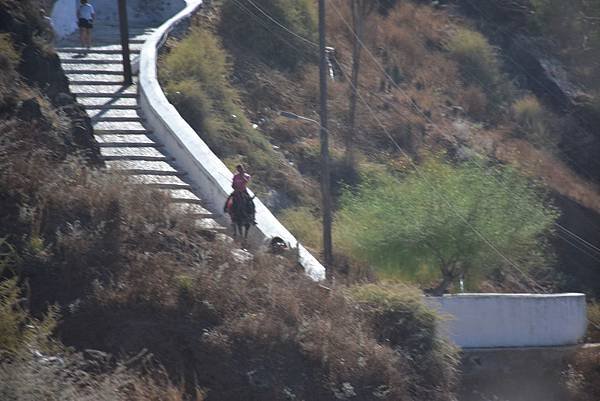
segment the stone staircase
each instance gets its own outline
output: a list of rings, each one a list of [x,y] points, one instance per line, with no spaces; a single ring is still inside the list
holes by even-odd
[[[70,81],[70,88],[80,104],[84,106],[92,121],[95,139],[100,148],[101,154],[108,168],[128,176],[133,184],[147,185],[169,194],[173,207],[190,212],[195,217],[197,228],[221,233],[227,230],[216,221],[192,186],[185,181],[186,174],[178,170],[174,160],[163,148],[160,143],[145,126],[138,106],[136,76],[133,85],[124,87],[123,83],[120,39],[118,26],[102,26],[94,29],[94,45],[86,54],[80,46],[77,33],[61,40],[58,45],[58,53],[64,70]],[[138,57],[145,39],[154,31],[151,27],[130,27],[130,47],[132,62]]]

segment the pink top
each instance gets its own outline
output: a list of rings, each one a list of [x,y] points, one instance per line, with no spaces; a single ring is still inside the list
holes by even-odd
[[[251,178],[250,174],[244,173],[243,174],[238,172],[233,177],[232,188],[233,186],[234,191],[238,191],[242,192],[246,191],[246,187]]]

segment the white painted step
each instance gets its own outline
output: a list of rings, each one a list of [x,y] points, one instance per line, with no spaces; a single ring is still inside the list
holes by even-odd
[[[137,108],[137,101],[135,97],[108,97],[106,95],[102,96],[88,97],[79,97],[77,102],[86,107],[94,108],[105,107],[109,107],[114,109],[123,108]]]
[[[113,74],[97,73],[93,74],[89,73],[66,73],[67,77],[71,85],[99,84],[108,85],[123,85],[123,76],[120,74]]]
[[[168,161],[170,158],[166,156],[153,147],[100,147],[100,152],[104,160],[120,160],[143,161]]]
[[[108,61],[112,63],[117,64],[122,62],[122,54],[109,54],[95,53],[91,51],[87,53],[73,52],[63,52],[59,51],[58,54],[61,59],[66,61],[67,60],[75,62],[80,62],[92,60],[97,60],[103,62]]]
[[[123,109],[115,109],[108,107],[100,109],[101,108],[86,108],[86,112],[90,118],[96,119],[119,118],[140,119],[137,108]]]
[[[175,202],[202,204],[202,200],[192,192],[186,189],[167,189],[162,191],[169,195],[170,198]]]
[[[163,161],[133,161],[118,160],[114,161],[107,161],[106,164],[108,168],[122,171],[127,174],[142,174],[163,175],[167,174],[171,175],[174,173],[180,174],[175,168],[168,163]]]
[[[108,134],[111,133],[118,134],[122,133],[137,134],[145,134],[148,132],[140,122],[119,122],[103,121],[93,122],[93,127],[97,134],[98,133]]]
[[[227,228],[224,227],[214,220],[209,218],[201,218],[203,219],[198,219],[194,222],[197,229],[213,231],[224,232],[228,232]]]
[[[174,175],[133,175],[129,177],[135,183],[148,185],[159,188],[164,189],[184,189],[191,190],[191,186],[182,180],[178,177]]]
[[[61,62],[63,69],[66,73],[96,73],[100,72],[107,73],[116,73],[123,74],[123,68],[121,63],[76,63],[72,61],[68,62],[61,60]]]
[[[149,137],[143,134],[133,134],[129,135],[119,134],[95,134],[95,139],[99,146],[124,146],[128,144],[130,146],[161,146]]]
[[[122,50],[120,44],[116,45],[104,45],[94,46],[89,49],[84,48],[76,46],[68,46],[60,47],[56,49],[59,53],[74,54],[86,53],[89,54],[115,54],[122,55]],[[135,54],[140,53],[143,44],[135,43],[129,43],[129,49],[131,54]]]
[[[88,94],[99,95],[103,95],[105,96],[110,95],[112,96],[117,95],[119,96],[127,94],[132,94],[135,96],[137,93],[137,86],[133,85],[129,86],[119,85],[70,85],[70,88],[73,93],[77,95],[84,95]]]
[[[189,214],[196,217],[210,217],[214,216],[212,213],[200,205],[196,204],[188,203],[172,203],[169,207],[179,212]]]

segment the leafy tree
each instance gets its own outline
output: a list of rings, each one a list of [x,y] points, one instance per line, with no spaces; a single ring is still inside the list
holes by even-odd
[[[347,189],[342,198],[342,204],[336,223],[336,232],[339,240],[354,256],[369,262],[379,269],[395,275],[402,270],[415,274],[424,269],[440,272],[442,279],[434,293],[442,294],[461,276],[472,282],[491,268],[506,266],[508,262],[488,245],[487,240],[500,252],[523,267],[545,262],[544,241],[557,217],[556,209],[546,204],[541,191],[509,167],[486,171],[471,162],[455,166],[433,159],[425,162],[418,172],[410,173],[400,179],[385,173],[378,173],[366,178],[355,193]]]

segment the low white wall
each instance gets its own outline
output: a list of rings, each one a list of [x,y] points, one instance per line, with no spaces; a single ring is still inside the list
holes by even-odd
[[[60,38],[66,36],[78,30],[76,17],[78,0],[57,0],[52,9],[51,16],[50,16],[55,33]]]
[[[465,294],[426,298],[428,304],[446,316],[447,320],[442,323],[442,330],[459,346],[464,348],[525,347],[548,346],[556,346],[576,344],[584,337],[587,326],[585,294],[569,293],[566,294]]]
[[[222,216],[222,207],[231,190],[232,173],[178,113],[174,106],[169,103],[158,83],[157,76],[157,51],[167,38],[168,34],[177,24],[190,17],[202,5],[202,0],[187,0],[187,7],[156,30],[143,46],[140,58],[139,87],[140,105],[148,126],[165,146],[169,153],[174,157],[179,168],[189,174],[187,178],[194,187],[198,189],[203,199],[207,202],[211,211]],[[256,245],[261,244],[267,239],[277,236],[293,246],[297,245],[297,240],[272,214],[258,198],[255,198],[257,227],[251,230],[251,242]],[[309,276],[315,280],[325,279],[325,268],[300,244],[299,249],[300,262]]]

